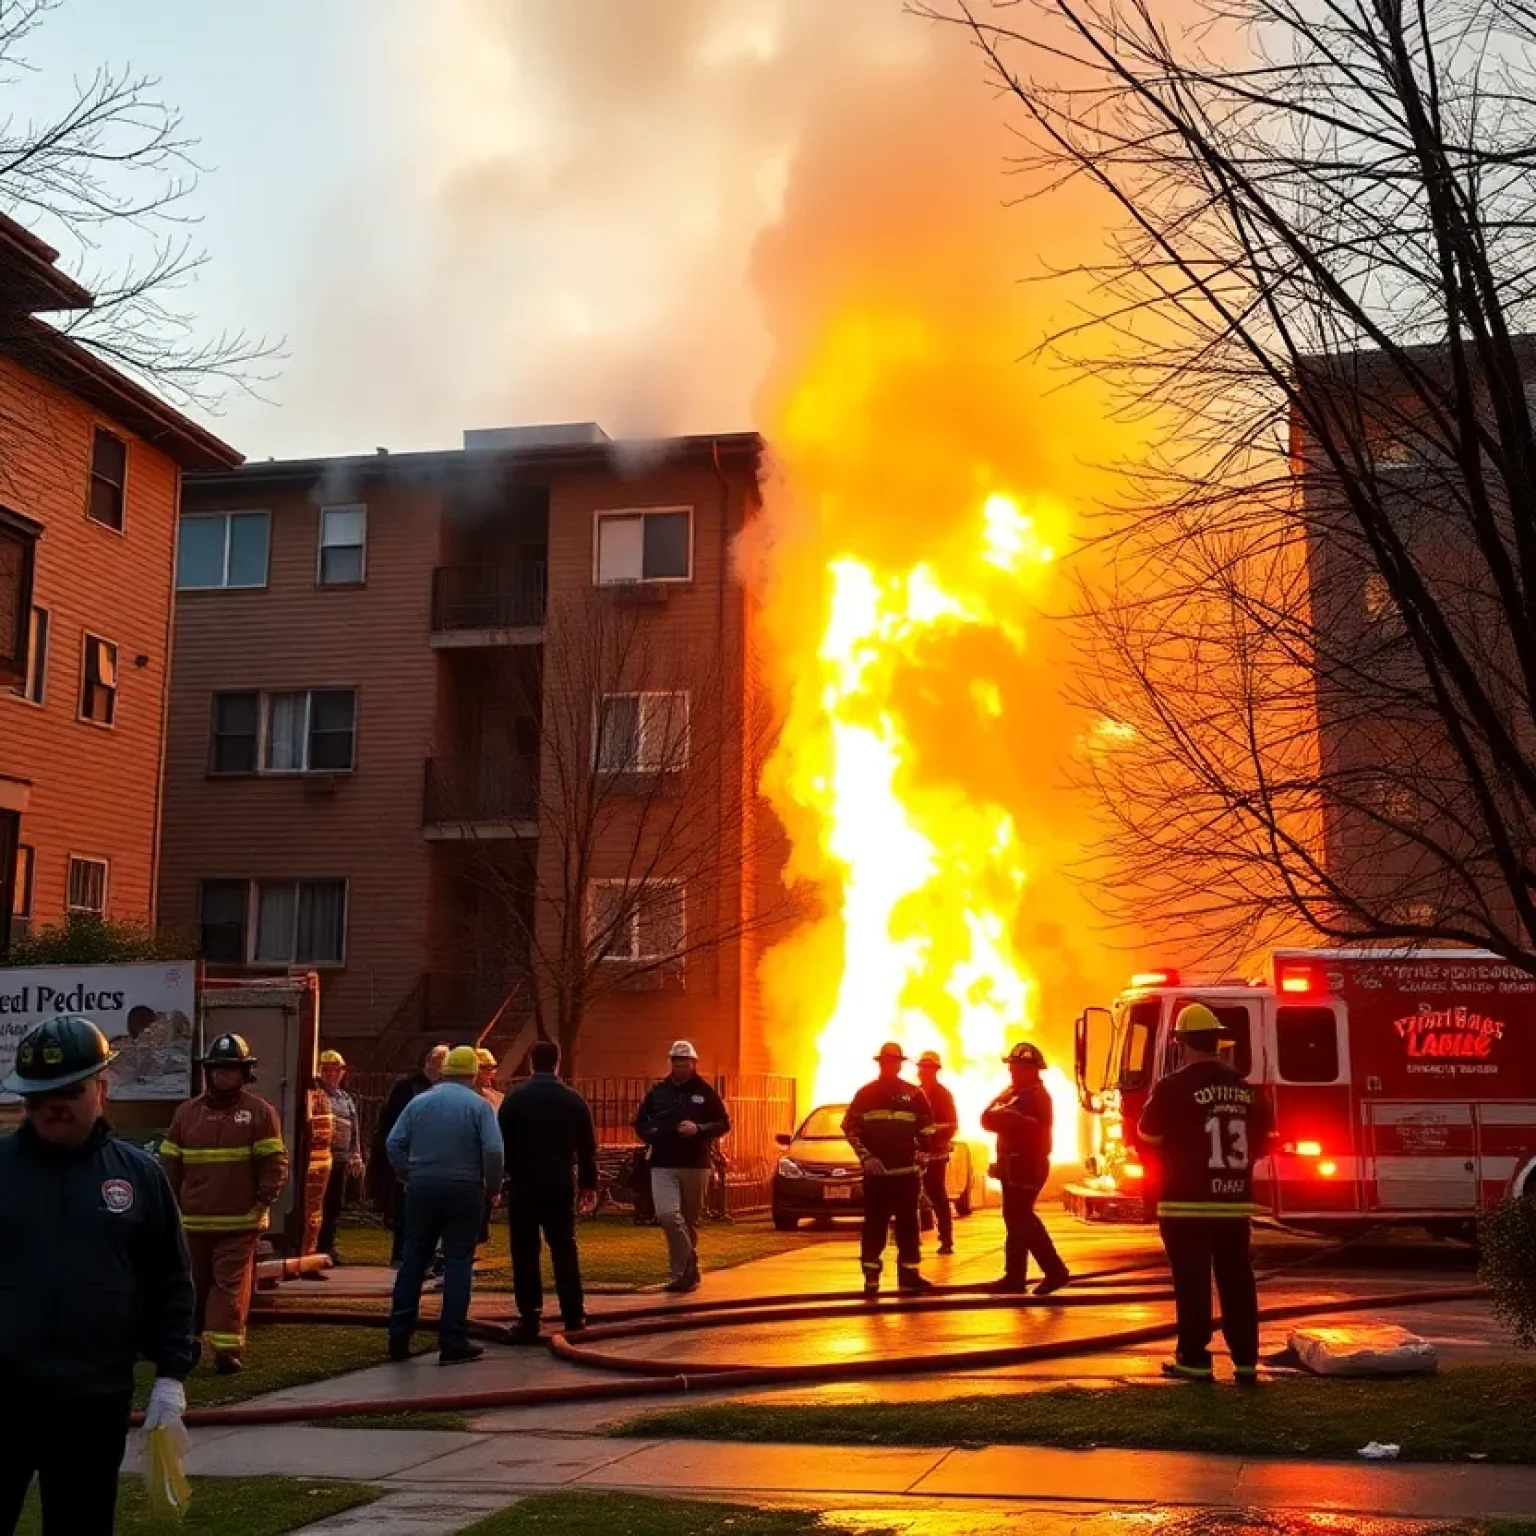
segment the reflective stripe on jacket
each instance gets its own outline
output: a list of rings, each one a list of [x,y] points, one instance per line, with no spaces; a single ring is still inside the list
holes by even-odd
[[[159,1158],[178,1200],[187,1232],[261,1231],[267,1227],[267,1211],[280,1195],[288,1178],[288,1157],[276,1108],[245,1088],[229,1099],[215,1101],[206,1094],[177,1108]]]
[[[888,1176],[915,1172],[917,1154],[928,1149],[933,1137],[933,1115],[923,1090],[896,1077],[890,1080],[878,1079],[860,1089],[850,1104],[843,1122],[843,1133],[862,1162],[876,1157],[883,1165]]]

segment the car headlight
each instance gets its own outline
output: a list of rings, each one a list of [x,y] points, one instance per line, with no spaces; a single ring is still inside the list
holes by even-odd
[[[805,1177],[803,1170],[797,1162],[790,1158],[784,1157],[779,1160],[777,1171],[780,1176],[787,1179],[799,1179]]]

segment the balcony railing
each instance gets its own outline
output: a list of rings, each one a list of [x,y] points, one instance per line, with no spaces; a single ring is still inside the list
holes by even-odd
[[[532,759],[513,756],[486,756],[451,760],[429,758],[424,762],[423,824],[429,826],[452,823],[527,823],[537,819],[536,764]]]
[[[529,561],[511,565],[459,565],[434,568],[433,575],[431,624],[434,632],[521,629],[542,627],[545,617],[546,563]]]

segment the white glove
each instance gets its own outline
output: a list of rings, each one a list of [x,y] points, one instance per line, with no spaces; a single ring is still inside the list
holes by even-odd
[[[162,1427],[185,1433],[182,1427],[182,1418],[186,1410],[186,1397],[183,1383],[171,1378],[157,1378],[153,1384],[147,1406],[144,1424],[146,1432]]]

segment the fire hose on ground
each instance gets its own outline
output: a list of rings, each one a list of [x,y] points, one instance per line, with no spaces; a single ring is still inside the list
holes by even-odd
[[[633,1308],[574,1334],[556,1333],[547,1341],[556,1357],[572,1365],[610,1373],[618,1379],[331,1401],[193,1408],[185,1416],[189,1426],[257,1426],[398,1413],[474,1412],[680,1395],[703,1390],[769,1388],[999,1368],[1097,1355],[1174,1338],[1178,1329],[1172,1319],[1067,1339],[865,1359],[773,1364],[699,1363],[682,1372],[674,1364],[594,1348],[604,1342],[703,1329],[825,1320],[831,1318],[997,1308],[1026,1310],[1171,1303],[1171,1287],[1095,1289],[1161,1265],[1147,1262],[1092,1272],[1077,1278],[1072,1289],[1043,1298],[1000,1293],[985,1287],[949,1286],[871,1303],[855,1292],[818,1292]],[[1488,1293],[1479,1285],[1412,1288],[1330,1300],[1289,1303],[1260,1308],[1261,1323],[1482,1299]],[[378,1310],[267,1305],[257,1314],[262,1321],[333,1326],[383,1327],[387,1314]],[[471,1318],[470,1335],[494,1342],[505,1341],[505,1323]],[[435,1328],[434,1320],[422,1319],[423,1330]]]

